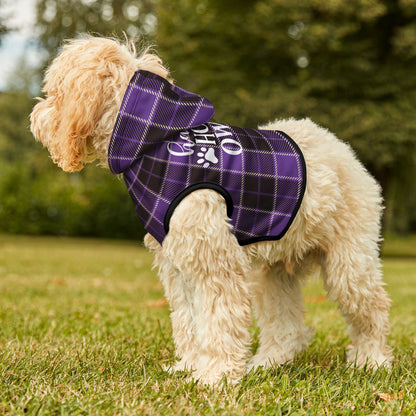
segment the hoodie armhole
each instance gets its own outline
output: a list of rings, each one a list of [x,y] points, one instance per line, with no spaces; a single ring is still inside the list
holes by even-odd
[[[216,191],[224,197],[227,207],[227,217],[231,218],[233,211],[233,202],[231,197],[229,193],[226,189],[219,185],[214,183],[206,182],[202,182],[200,183],[196,183],[189,186],[176,196],[167,209],[166,214],[164,220],[164,227],[166,234],[169,232],[169,225],[171,217],[174,211],[181,201],[187,196],[191,193],[197,190],[202,189],[211,189]]]

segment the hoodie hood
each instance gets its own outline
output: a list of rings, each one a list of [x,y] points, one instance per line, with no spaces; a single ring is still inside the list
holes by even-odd
[[[151,72],[139,70],[134,75],[130,81],[125,94],[118,114],[110,143],[108,154],[109,167],[114,174],[122,173],[128,168],[152,147],[169,137],[182,131],[197,127],[209,121],[214,116],[214,108],[210,101],[203,97],[171,84],[165,79]]]

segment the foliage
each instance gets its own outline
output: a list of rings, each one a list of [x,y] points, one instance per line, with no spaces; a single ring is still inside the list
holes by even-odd
[[[104,170],[93,167],[87,168],[83,172],[71,175],[66,174],[52,164],[45,149],[35,142],[29,130],[29,114],[34,102],[21,92],[0,94],[1,127],[0,132],[0,159],[2,160],[0,182],[0,231],[14,233],[68,235],[136,238],[140,238],[145,234],[134,212],[133,206],[122,182]]]
[[[12,237],[0,236],[0,289],[2,296],[0,307],[0,413],[10,415],[19,414],[56,415],[92,414],[101,415],[169,415],[176,414],[207,415],[330,414],[381,415],[414,414],[416,403],[415,379],[416,363],[414,354],[416,305],[412,295],[416,289],[416,260],[390,259],[384,262],[385,276],[393,302],[391,314],[392,332],[390,341],[396,356],[392,371],[370,372],[348,368],[345,362],[345,349],[348,342],[345,323],[335,305],[324,299],[322,286],[316,283],[305,286],[307,324],[316,327],[316,334],[309,348],[298,356],[293,364],[248,374],[240,384],[215,391],[191,382],[186,373],[171,375],[162,368],[172,364],[174,359],[168,307],[159,301],[163,295],[154,272],[150,271],[151,256],[135,243],[85,239]]]
[[[103,1],[89,0],[37,0],[37,27],[40,31],[38,39],[42,46],[49,51],[51,56],[55,55],[57,49],[64,39],[74,37],[81,33],[89,32],[109,36],[123,37],[123,32],[132,37],[146,36],[154,31],[155,18],[151,13],[153,6],[153,0],[128,1],[122,0],[107,0]]]
[[[97,172],[91,169],[82,173],[69,176],[56,168],[51,168],[49,173],[38,174],[22,163],[19,169],[9,167],[4,169],[0,182],[0,193],[2,197],[0,205],[0,229],[4,232],[37,235],[43,234],[77,236],[90,236],[137,239],[143,237],[144,233],[143,229],[134,213],[133,205],[125,189],[125,185],[107,172]]]

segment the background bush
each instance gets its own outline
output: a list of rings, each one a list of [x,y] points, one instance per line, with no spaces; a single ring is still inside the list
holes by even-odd
[[[88,166],[81,172],[70,174],[64,172],[53,164],[46,149],[36,142],[30,133],[28,115],[34,102],[20,92],[0,94],[0,113],[4,122],[0,134],[0,152],[1,164],[0,187],[0,231],[4,232],[35,235],[39,234],[54,235],[111,237],[118,238],[143,238],[144,231],[135,214],[132,201],[125,188],[124,181],[105,170],[94,166]]]

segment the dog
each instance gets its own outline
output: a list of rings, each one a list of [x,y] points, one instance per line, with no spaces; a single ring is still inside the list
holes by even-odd
[[[289,363],[311,341],[313,330],[305,326],[301,284],[307,277],[320,273],[330,300],[338,302],[339,308],[347,323],[352,344],[346,350],[347,361],[359,367],[374,368],[391,365],[393,354],[388,344],[390,299],[384,290],[379,256],[380,226],[382,203],[380,187],[356,158],[351,148],[325,129],[306,119],[277,120],[260,128],[282,139],[296,161],[298,169],[291,180],[297,183],[296,200],[280,229],[261,238],[257,235],[243,239],[247,229],[240,230],[241,239],[235,229],[240,222],[231,216],[242,211],[223,186],[198,186],[167,202],[168,224],[156,216],[152,204],[161,206],[163,199],[153,199],[153,193],[146,207],[140,205],[146,195],[134,196],[135,168],[144,168],[150,146],[129,148],[132,139],[125,137],[126,131],[136,129],[154,145],[162,143],[170,147],[170,156],[175,162],[192,160],[203,170],[241,153],[239,139],[242,135],[261,134],[246,130],[236,137],[228,136],[233,127],[208,121],[213,108],[208,100],[175,86],[160,58],[148,48],[139,55],[131,43],[107,38],[87,36],[67,41],[46,72],[43,87],[44,98],[39,98],[30,116],[32,134],[49,150],[52,160],[66,172],[80,171],[86,163],[96,162],[116,174],[123,172],[139,216],[149,232],[145,237],[145,246],[154,253],[155,263],[171,309],[172,331],[177,359],[171,371],[190,371],[193,379],[209,385],[218,385],[224,377],[231,382],[238,382],[245,373],[262,366],[267,367]],[[152,104],[142,104],[154,98],[154,89],[160,86],[164,92],[158,99],[175,102],[181,101],[193,106],[187,122],[174,121],[174,133],[163,127],[164,121],[152,123]],[[252,309],[259,329],[259,347],[253,356],[250,349]],[[149,112],[145,121],[127,108],[131,103]],[[274,202],[279,191],[272,186],[267,191]],[[129,105],[129,92],[142,88]],[[154,220],[159,224],[160,234],[148,224]],[[126,118],[139,124],[122,127]],[[140,216],[143,210],[148,212],[149,220]],[[184,166],[182,176],[188,175]],[[277,182],[269,172],[272,181]]]

